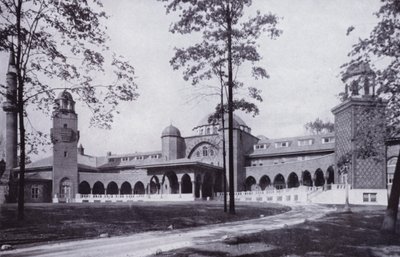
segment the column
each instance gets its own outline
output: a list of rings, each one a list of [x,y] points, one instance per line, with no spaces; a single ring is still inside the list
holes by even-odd
[[[120,197],[121,192],[120,194],[121,190],[120,187],[119,189],[118,187],[118,194]]]
[[[196,182],[192,181],[192,193],[194,199],[195,197],[195,183]]]
[[[201,200],[202,198],[202,183],[199,183],[199,194]]]
[[[90,188],[90,193],[92,196],[93,192],[93,188]]]
[[[182,185],[181,187],[182,182],[178,182],[179,186],[179,196],[181,199],[182,189]]]

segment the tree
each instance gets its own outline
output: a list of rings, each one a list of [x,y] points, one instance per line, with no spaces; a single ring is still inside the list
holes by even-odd
[[[278,18],[272,14],[263,15],[258,10],[255,16],[247,19],[244,18],[244,9],[252,5],[252,0],[202,0],[196,1],[174,0],[158,0],[165,3],[167,13],[175,12],[179,14],[179,20],[170,27],[171,33],[187,34],[192,33],[201,35],[201,41],[186,48],[175,48],[175,54],[170,63],[174,69],[183,69],[183,78],[195,86],[207,81],[216,84],[213,80],[220,80],[227,89],[228,131],[228,141],[229,149],[228,154],[229,186],[230,198],[229,213],[235,214],[234,198],[233,143],[233,111],[238,109],[255,114],[259,112],[257,106],[244,98],[233,98],[233,91],[247,90],[247,94],[253,99],[261,101],[261,91],[253,87],[245,87],[243,82],[238,79],[239,67],[244,67],[243,63],[249,63],[251,67],[251,74],[256,79],[268,78],[268,74],[264,68],[254,65],[262,59],[258,51],[257,39],[266,31],[272,39],[279,36],[281,31],[276,28]]]
[[[16,98],[12,99],[4,90],[2,92],[16,109],[18,114],[20,158],[19,165],[19,181],[18,218],[23,220],[24,200],[24,180],[27,134],[25,130],[25,120],[28,116],[29,108],[38,109],[49,114],[57,90],[63,90],[68,89],[92,111],[91,125],[95,125],[109,129],[119,101],[132,101],[139,95],[135,92],[137,87],[134,81],[134,68],[120,56],[110,54],[107,45],[109,39],[105,32],[104,22],[108,17],[102,9],[101,1],[95,0],[85,0],[81,1],[73,0],[0,0],[0,51],[11,51],[11,57],[14,64],[17,84]],[[98,76],[104,72],[106,68],[111,68],[116,81],[106,84],[100,83]]]
[[[322,121],[322,120],[318,118],[315,121],[311,122],[307,122],[304,126],[307,131],[312,134],[317,134],[326,133],[326,132],[330,133],[334,131],[334,125],[333,123],[329,121],[327,122]]]
[[[387,132],[385,135],[386,139],[393,137],[399,134],[400,116],[400,49],[400,37],[398,36],[400,32],[400,0],[382,0],[382,6],[375,14],[378,19],[378,21],[367,38],[361,39],[353,46],[349,55],[351,60],[343,66],[345,68],[344,77],[346,80],[346,73],[350,70],[353,74],[357,75],[350,85],[346,85],[346,92],[342,94],[342,98],[347,98],[349,88],[352,94],[358,94],[359,89],[367,90],[372,83],[374,88],[372,94],[375,95],[375,86],[376,88],[376,95],[387,101],[386,114],[386,124]],[[400,192],[400,165],[399,161],[396,165],[393,184],[388,203],[387,209],[382,227],[382,231],[395,232]],[[375,152],[376,147],[372,142],[374,131],[377,126],[381,127],[382,123],[373,122],[364,129],[364,153],[370,154]],[[348,32],[349,34],[355,27],[349,27]],[[354,67],[358,67],[355,72]]]

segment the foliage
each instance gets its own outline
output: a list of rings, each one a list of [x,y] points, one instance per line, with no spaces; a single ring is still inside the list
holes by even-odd
[[[104,21],[108,18],[102,9],[102,3],[97,0],[88,1],[36,0],[0,0],[0,51],[9,51],[11,46],[15,51],[16,65],[18,76],[18,86],[23,88],[23,106],[30,105],[37,109],[49,112],[56,94],[56,90],[69,89],[76,95],[78,100],[83,101],[92,112],[91,124],[106,128],[109,128],[119,101],[128,101],[133,100],[139,95],[135,92],[137,87],[134,81],[134,68],[120,56],[111,53],[107,55],[108,50],[107,43],[109,39],[105,33]],[[115,76],[114,81],[104,84],[99,84],[94,78],[105,71],[106,66],[110,67]],[[3,89],[2,94],[6,94]]]
[[[193,85],[198,85],[202,82],[209,81],[214,84],[213,79],[226,87],[228,82],[228,31],[227,18],[231,19],[232,27],[232,54],[233,72],[236,76],[233,82],[233,86],[236,91],[245,90],[247,96],[258,101],[262,101],[261,91],[253,87],[245,87],[245,83],[238,78],[239,68],[245,63],[251,64],[251,76],[256,79],[268,78],[268,72],[263,68],[255,64],[262,58],[258,52],[258,46],[257,41],[264,32],[269,34],[270,38],[275,38],[281,34],[280,30],[276,28],[278,17],[272,14],[261,14],[259,10],[254,17],[244,19],[244,10],[252,4],[251,0],[240,1],[236,0],[220,0],[216,1],[204,0],[195,1],[173,0],[158,0],[165,3],[167,13],[175,12],[179,14],[180,19],[171,25],[170,29],[171,33],[187,34],[192,33],[198,33],[202,36],[200,42],[188,47],[175,49],[175,54],[170,62],[174,70],[183,69],[183,78]],[[235,99],[234,108],[244,110],[255,115],[259,112],[257,106],[244,98]]]
[[[321,119],[317,118],[315,121],[311,122],[307,122],[304,126],[307,131],[312,134],[314,134],[329,133],[334,131],[334,125],[333,123],[329,121],[327,122],[322,121]]]

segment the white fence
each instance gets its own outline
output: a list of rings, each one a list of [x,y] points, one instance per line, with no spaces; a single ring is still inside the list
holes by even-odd
[[[113,195],[91,194],[76,194],[75,202],[80,203],[88,202],[93,203],[97,202],[101,203],[112,202],[127,202],[150,201],[194,201],[194,197],[191,193],[189,194],[139,194],[117,195]]]

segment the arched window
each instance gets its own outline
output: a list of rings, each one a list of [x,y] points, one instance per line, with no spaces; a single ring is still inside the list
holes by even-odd
[[[212,149],[211,148],[209,154],[210,152],[210,156],[214,156],[214,150]]]
[[[197,157],[200,157],[201,153],[200,155],[200,151],[197,151],[196,154]]]
[[[199,135],[203,135],[203,129],[200,129],[199,131]]]
[[[208,156],[208,149],[205,145],[202,149],[203,151],[203,156]]]
[[[209,135],[211,130],[212,129],[208,128],[206,130],[206,134]]]
[[[218,129],[215,125],[215,127],[213,127],[213,133],[216,134],[218,133]]]

